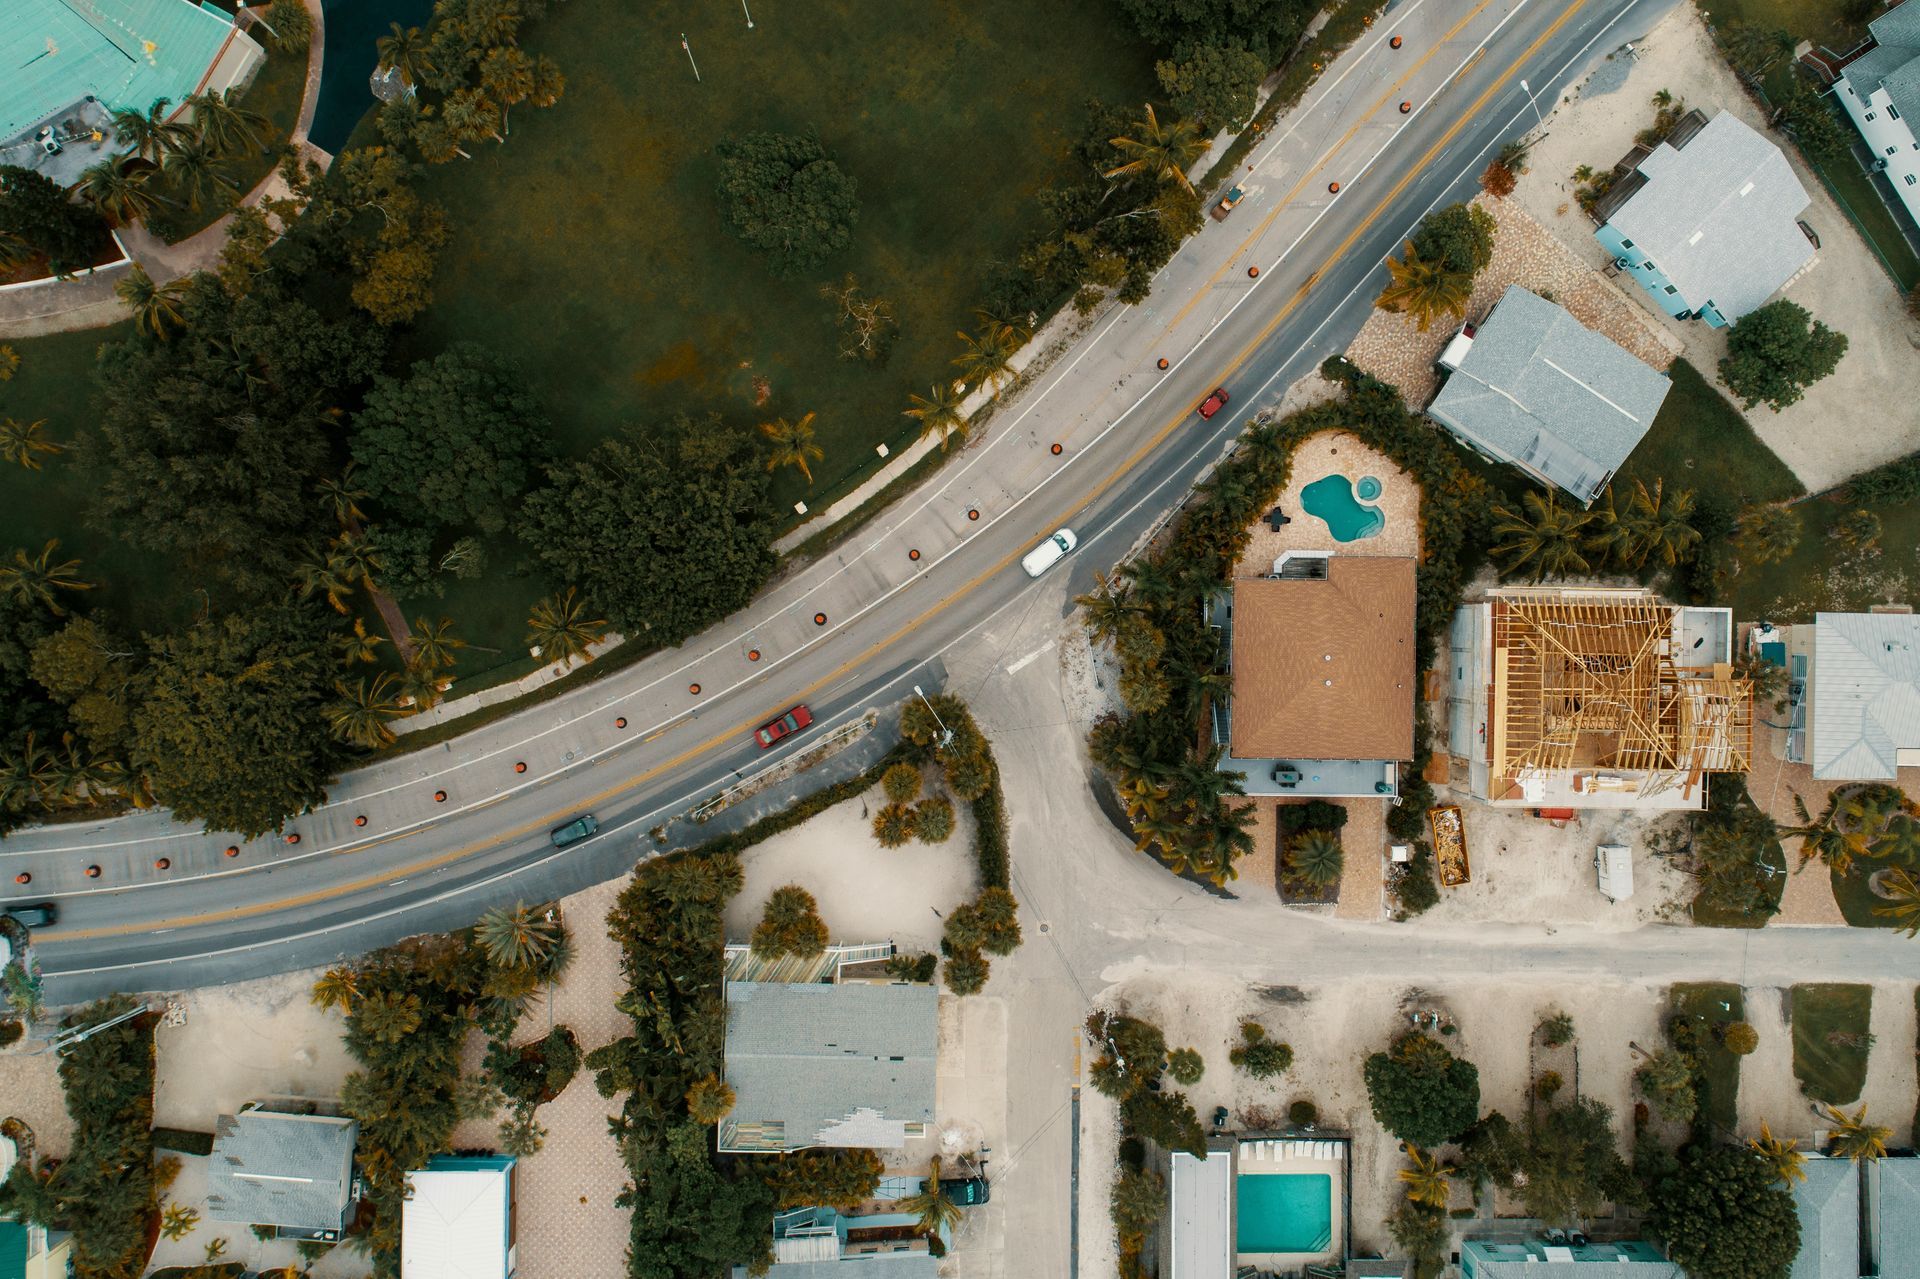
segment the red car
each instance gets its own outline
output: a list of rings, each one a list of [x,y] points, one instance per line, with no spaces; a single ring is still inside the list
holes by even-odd
[[[801,704],[793,707],[775,719],[756,730],[755,738],[762,749],[770,748],[779,741],[810,726],[814,722],[808,705]]]
[[[1203,419],[1210,419],[1218,413],[1231,399],[1225,388],[1221,387],[1215,389],[1199,407],[1198,412]]]

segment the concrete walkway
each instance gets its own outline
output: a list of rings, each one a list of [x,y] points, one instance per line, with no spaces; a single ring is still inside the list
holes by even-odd
[[[0,292],[0,338],[23,338],[108,326],[128,318],[129,312],[115,295],[115,285],[126,276],[123,270],[105,270],[37,287]],[[136,222],[117,230],[126,250],[156,283],[164,284],[216,264],[232,219],[231,213],[176,244],[168,245]],[[288,142],[308,161],[325,165],[332,159],[306,140],[316,106],[324,44],[324,18],[319,0],[303,0],[314,21],[302,107]],[[242,199],[241,206],[254,206],[267,197],[283,198],[290,193],[277,168]]]

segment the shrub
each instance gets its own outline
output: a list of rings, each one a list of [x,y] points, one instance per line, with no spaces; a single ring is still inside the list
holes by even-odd
[[[15,1019],[0,1019],[0,1047],[9,1046],[20,1041],[25,1036],[25,1027],[23,1023]]]
[[[816,900],[808,891],[797,885],[786,885],[775,890],[769,897],[761,920],[752,932],[751,945],[755,952],[768,957],[791,955],[806,957],[823,954],[830,939],[828,929],[818,913]]]
[[[1570,1015],[1560,1011],[1556,1011],[1540,1021],[1538,1029],[1543,1044],[1549,1047],[1558,1047],[1566,1044],[1574,1038],[1574,1022]]]
[[[1204,1059],[1196,1049],[1188,1047],[1172,1050],[1168,1053],[1167,1072],[1176,1082],[1184,1087],[1189,1087],[1200,1082],[1204,1075]]]
[[[1562,1089],[1564,1082],[1562,1077],[1557,1071],[1547,1070],[1537,1079],[1534,1086],[1535,1095],[1543,1102],[1551,1101]]]
[[[1455,1058],[1439,1040],[1418,1032],[1402,1036],[1388,1050],[1370,1055],[1362,1070],[1374,1116],[1393,1135],[1430,1150],[1454,1139],[1474,1122],[1479,1105],[1478,1069],[1469,1062]]]
[[[887,768],[881,777],[882,786],[889,801],[898,804],[907,804],[917,798],[923,786],[923,778],[920,768],[913,763],[902,761]]]
[[[977,950],[962,950],[948,954],[942,976],[948,989],[955,995],[964,996],[976,993],[983,989],[990,975],[990,962]]]
[[[951,837],[955,826],[955,812],[952,802],[944,796],[934,796],[920,802],[913,807],[913,823],[915,836],[923,843],[932,844],[943,843]]]
[[[875,813],[872,822],[872,829],[875,840],[884,848],[895,848],[903,846],[914,837],[914,819],[913,810],[903,804],[889,803]]]
[[[1248,1020],[1241,1024],[1241,1042],[1230,1051],[1229,1058],[1232,1064],[1256,1079],[1270,1078],[1285,1072],[1292,1064],[1293,1052],[1289,1044],[1269,1039],[1267,1029],[1256,1021]]]
[[[488,1078],[516,1107],[528,1110],[559,1095],[577,1073],[581,1060],[577,1037],[569,1027],[562,1023],[541,1039],[513,1049],[500,1039],[490,1044],[485,1063]]]
[[[1458,203],[1427,213],[1413,232],[1411,240],[1421,260],[1443,262],[1449,270],[1471,276],[1485,268],[1492,259],[1496,221],[1483,208],[1463,203]]]
[[[1439,888],[1432,854],[1429,846],[1423,842],[1416,844],[1412,860],[1395,868],[1390,888],[1403,911],[1410,916],[1418,915],[1436,905],[1439,899]]]
[[[1758,1043],[1757,1032],[1751,1024],[1741,1021],[1728,1023],[1721,1028],[1720,1036],[1722,1045],[1729,1053],[1739,1056],[1749,1055],[1757,1049]]]
[[[937,965],[937,956],[930,953],[898,953],[888,958],[885,964],[887,974],[897,980],[925,983],[933,979]]]
[[[1688,1148],[1674,1167],[1656,1181],[1652,1196],[1652,1223],[1667,1247],[1668,1255],[1696,1279],[1748,1279],[1752,1276],[1785,1274],[1799,1251],[1800,1229],[1793,1197],[1775,1181],[1770,1168],[1742,1147],[1701,1143]]]
[[[1287,1114],[1289,1123],[1296,1127],[1310,1127],[1316,1124],[1318,1120],[1317,1106],[1313,1101],[1306,1099],[1297,1099],[1289,1105]]]

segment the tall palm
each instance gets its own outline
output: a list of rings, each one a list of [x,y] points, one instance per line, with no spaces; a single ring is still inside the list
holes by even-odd
[[[132,312],[136,329],[160,340],[167,340],[172,332],[183,327],[185,322],[179,302],[190,287],[186,278],[171,280],[164,284],[156,283],[142,266],[136,263],[124,278],[115,284],[115,294]]]
[[[21,358],[12,346],[0,343],[0,382],[8,381],[12,379],[18,371],[21,365]]]
[[[63,452],[65,447],[46,438],[45,433],[46,422],[44,418],[24,423],[10,417],[0,417],[0,458],[17,464],[28,470],[41,470],[41,454],[51,455]]]
[[[1168,810],[1156,813],[1150,812],[1132,821],[1136,837],[1136,849],[1145,852],[1157,849],[1164,853],[1179,847],[1186,841],[1190,831],[1190,823],[1185,816]]]
[[[1410,314],[1416,319],[1418,331],[1425,332],[1433,321],[1443,315],[1463,316],[1471,295],[1473,279],[1470,273],[1456,269],[1441,259],[1422,259],[1414,243],[1408,240],[1401,260],[1387,259],[1390,280],[1376,300],[1376,306],[1389,312]]]
[[[1157,559],[1142,556],[1123,565],[1119,572],[1131,585],[1134,594],[1142,604],[1150,608],[1164,608],[1173,602],[1180,590],[1179,584]]]
[[[127,169],[118,159],[105,159],[89,167],[81,174],[78,195],[110,221],[123,226],[150,217],[164,202],[149,186],[150,170]]]
[[[536,85],[535,60],[517,47],[504,46],[490,49],[479,65],[480,87],[487,96],[500,105],[504,132],[510,135],[510,107],[528,99]]]
[[[557,63],[547,55],[539,55],[535,60],[533,72],[533,84],[528,97],[535,107],[549,108],[555,105],[564,93],[566,85],[565,78]]]
[[[931,385],[929,397],[910,395],[910,408],[903,413],[919,421],[923,434],[938,433],[943,451],[957,435],[964,446],[969,430],[967,419],[960,412],[962,395],[955,383],[941,382]]]
[[[1453,1171],[1440,1163],[1434,1155],[1409,1142],[1404,1148],[1411,1166],[1397,1171],[1398,1180],[1405,1185],[1407,1198],[1414,1203],[1435,1208],[1445,1208],[1451,1199]]]
[[[1614,548],[1616,560],[1624,567],[1638,569],[1652,556],[1672,568],[1700,542],[1700,534],[1690,521],[1695,497],[1691,490],[1683,490],[1668,498],[1664,493],[1664,481],[1657,478],[1651,491],[1637,478],[1626,510],[1614,518],[1612,529],[1620,530]]]
[[[349,463],[338,477],[324,478],[315,485],[315,490],[320,497],[323,505],[343,529],[351,530],[365,517],[360,503],[371,495],[353,483],[354,464]]]
[[[1887,1150],[1886,1144],[1893,1133],[1889,1127],[1867,1123],[1867,1107],[1863,1103],[1851,1116],[1831,1105],[1822,1103],[1819,1108],[1821,1115],[1831,1124],[1829,1153],[1835,1157],[1843,1157],[1858,1163],[1878,1160],[1885,1157]]]
[[[956,333],[968,348],[951,362],[961,369],[963,382],[970,387],[986,385],[995,396],[1002,386],[1016,376],[1010,362],[1026,340],[1025,332],[1014,325],[981,313],[976,334]]]
[[[54,558],[60,545],[58,539],[49,539],[31,559],[23,549],[15,549],[11,564],[0,565],[0,591],[24,607],[43,607],[55,616],[65,616],[65,610],[58,600],[57,593],[90,590],[94,584],[79,577],[80,560],[70,559],[56,562]]]
[[[351,1012],[353,1004],[359,993],[357,972],[344,966],[327,969],[316,982],[310,993],[310,1000],[313,1005],[322,1009],[338,1008],[344,1012]]]
[[[941,1159],[936,1155],[930,1161],[922,1191],[898,1200],[895,1206],[897,1211],[916,1218],[921,1232],[929,1236],[945,1234],[958,1224],[963,1214],[961,1209],[947,1194],[941,1184]]]
[[[25,733],[23,746],[0,757],[0,807],[11,812],[19,812],[39,802],[49,788],[52,763],[50,752],[38,745],[34,731]]]
[[[1131,587],[1115,575],[1101,571],[1096,574],[1095,591],[1076,598],[1075,603],[1084,610],[1086,627],[1091,638],[1097,643],[1110,642],[1118,636],[1121,627],[1129,617],[1140,612],[1140,607],[1133,599]]]
[[[61,750],[49,754],[47,790],[50,800],[55,803],[74,805],[99,797],[117,784],[124,774],[124,769],[116,761],[82,750],[72,733],[63,734]]]
[[[1796,549],[1800,539],[1802,527],[1799,512],[1784,504],[1770,504],[1749,511],[1739,520],[1739,539],[1742,549],[1755,563],[1766,564],[1785,559]]]
[[[1110,139],[1110,144],[1127,160],[1104,174],[1109,178],[1133,174],[1146,174],[1164,183],[1173,181],[1189,192],[1194,191],[1185,171],[1208,149],[1209,143],[1193,120],[1184,118],[1162,124],[1152,103],[1147,103],[1141,119],[1135,122],[1131,133]]]
[[[379,60],[378,67],[381,72],[397,70],[405,83],[410,86],[416,85],[432,67],[429,43],[424,32],[417,26],[404,29],[396,22],[390,24],[390,34],[379,38],[376,43]]]
[[[499,106],[477,89],[462,89],[451,94],[442,105],[442,119],[457,140],[466,141],[489,137],[497,141],[505,141],[500,132],[501,120]]]
[[[406,713],[407,709],[397,698],[395,677],[390,672],[382,672],[371,680],[363,678],[349,685],[343,681],[335,681],[339,697],[328,708],[331,730],[337,738],[355,746],[371,750],[391,743],[395,736],[388,722]]]
[[[469,645],[452,633],[454,622],[443,615],[437,622],[429,622],[425,617],[416,619],[413,626],[412,639],[416,660],[435,670],[454,666],[458,660],[458,652]]]
[[[1503,504],[1495,505],[1493,535],[1500,540],[1492,549],[1493,556],[1504,561],[1503,571],[1508,574],[1530,573],[1536,583],[1549,576],[1564,576],[1588,570],[1588,562],[1581,553],[1581,534],[1594,518],[1589,512],[1560,506],[1557,495],[1550,492],[1544,497],[1530,490],[1523,495],[1523,513]]]
[[[506,968],[532,967],[547,957],[560,937],[560,927],[549,908],[517,902],[511,907],[496,907],[483,914],[475,926],[475,941],[495,966]]]
[[[1204,845],[1208,876],[1217,888],[1238,877],[1237,861],[1255,851],[1252,827],[1257,823],[1257,809],[1252,806],[1229,806],[1222,804],[1203,819],[1205,824]]]
[[[565,664],[574,660],[591,660],[590,646],[599,640],[607,625],[604,619],[593,618],[587,602],[572,585],[536,603],[530,612],[528,641],[543,659]]]
[[[1767,1164],[1775,1180],[1787,1187],[1805,1179],[1805,1155],[1797,1149],[1793,1141],[1773,1136],[1766,1122],[1762,1121],[1759,1137],[1748,1139],[1747,1146]]]
[[[350,611],[346,601],[354,589],[354,583],[345,573],[344,566],[337,556],[329,556],[310,558],[295,568],[295,585],[301,598],[309,598],[316,594],[322,595],[334,610],[344,615]]]
[[[770,472],[782,466],[792,466],[799,470],[810,486],[812,481],[809,462],[824,459],[824,450],[814,442],[816,413],[809,412],[796,421],[780,418],[760,425],[759,430],[769,442],[767,468]]]
[[[192,108],[195,127],[220,156],[234,156],[247,152],[260,152],[274,136],[274,125],[264,114],[240,105],[234,90],[216,91],[210,89],[186,99],[186,105]]]
[[[1877,860],[1911,868],[1920,860],[1920,819],[1910,812],[1903,810],[1893,814],[1886,822],[1880,833],[1868,847],[1868,855]]]
[[[1344,850],[1336,832],[1324,830],[1311,830],[1302,833],[1291,842],[1286,861],[1286,869],[1294,877],[1315,888],[1325,888],[1339,881],[1344,871]]]
[[[36,255],[36,251],[24,240],[12,232],[0,230],[0,271],[11,272],[28,262]]]
[[[1803,799],[1795,792],[1791,798],[1799,824],[1779,827],[1778,833],[1781,838],[1796,837],[1801,839],[1801,867],[1818,858],[1833,872],[1845,876],[1851,869],[1855,857],[1865,851],[1865,841],[1838,825],[1836,807],[1831,797],[1823,813],[1817,819],[1811,815]]]
[[[377,660],[379,646],[387,641],[384,637],[367,631],[364,619],[356,618],[351,632],[339,634],[334,637],[334,645],[345,665]]]
[[[364,583],[371,589],[384,566],[383,555],[377,543],[362,533],[345,532],[335,538],[329,549],[328,559],[344,579],[350,582]]]
[[[1897,867],[1879,872],[1880,886],[1878,892],[1888,904],[1872,908],[1875,916],[1892,920],[1896,929],[1909,937],[1920,933],[1920,886],[1905,868]]]
[[[190,210],[199,211],[207,202],[223,197],[230,198],[238,194],[238,187],[223,165],[225,157],[204,135],[193,134],[175,143],[167,153],[163,166],[168,178],[185,194]]]
[[[112,112],[111,129],[116,139],[132,155],[157,166],[172,147],[190,135],[190,129],[181,122],[168,119],[170,99],[156,98],[144,113],[133,109],[121,109]]]

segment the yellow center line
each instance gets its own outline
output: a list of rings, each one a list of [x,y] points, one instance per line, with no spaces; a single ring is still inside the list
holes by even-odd
[[[663,762],[562,811],[518,826],[487,839],[401,867],[280,899],[152,922],[48,933],[39,940],[52,944],[228,922],[315,904],[446,866],[551,826],[567,813],[588,810],[643,785],[755,727],[759,721],[750,720],[716,734]],[[1505,85],[1523,64],[1584,6],[1587,0],[1573,0],[1565,12],[1538,36],[1419,159],[1333,250],[1318,269],[1234,357],[1225,373],[1235,372],[1305,298],[1320,274],[1341,258],[1413,181]],[[797,692],[802,700],[929,623],[1013,563],[1023,552],[1018,546],[944,600]],[[1190,416],[1183,409],[1051,524],[1068,522],[1128,474]]]
[[[1481,0],[1419,58],[1399,80],[1395,81],[1347,131],[1334,146],[1323,151],[1320,157],[1297,181],[1268,214],[1165,326],[1169,332],[1187,316],[1252,245],[1265,234],[1275,220],[1291,203],[1300,192],[1359,131],[1373,120],[1375,113],[1383,106],[1471,21],[1485,9],[1492,0]]]

